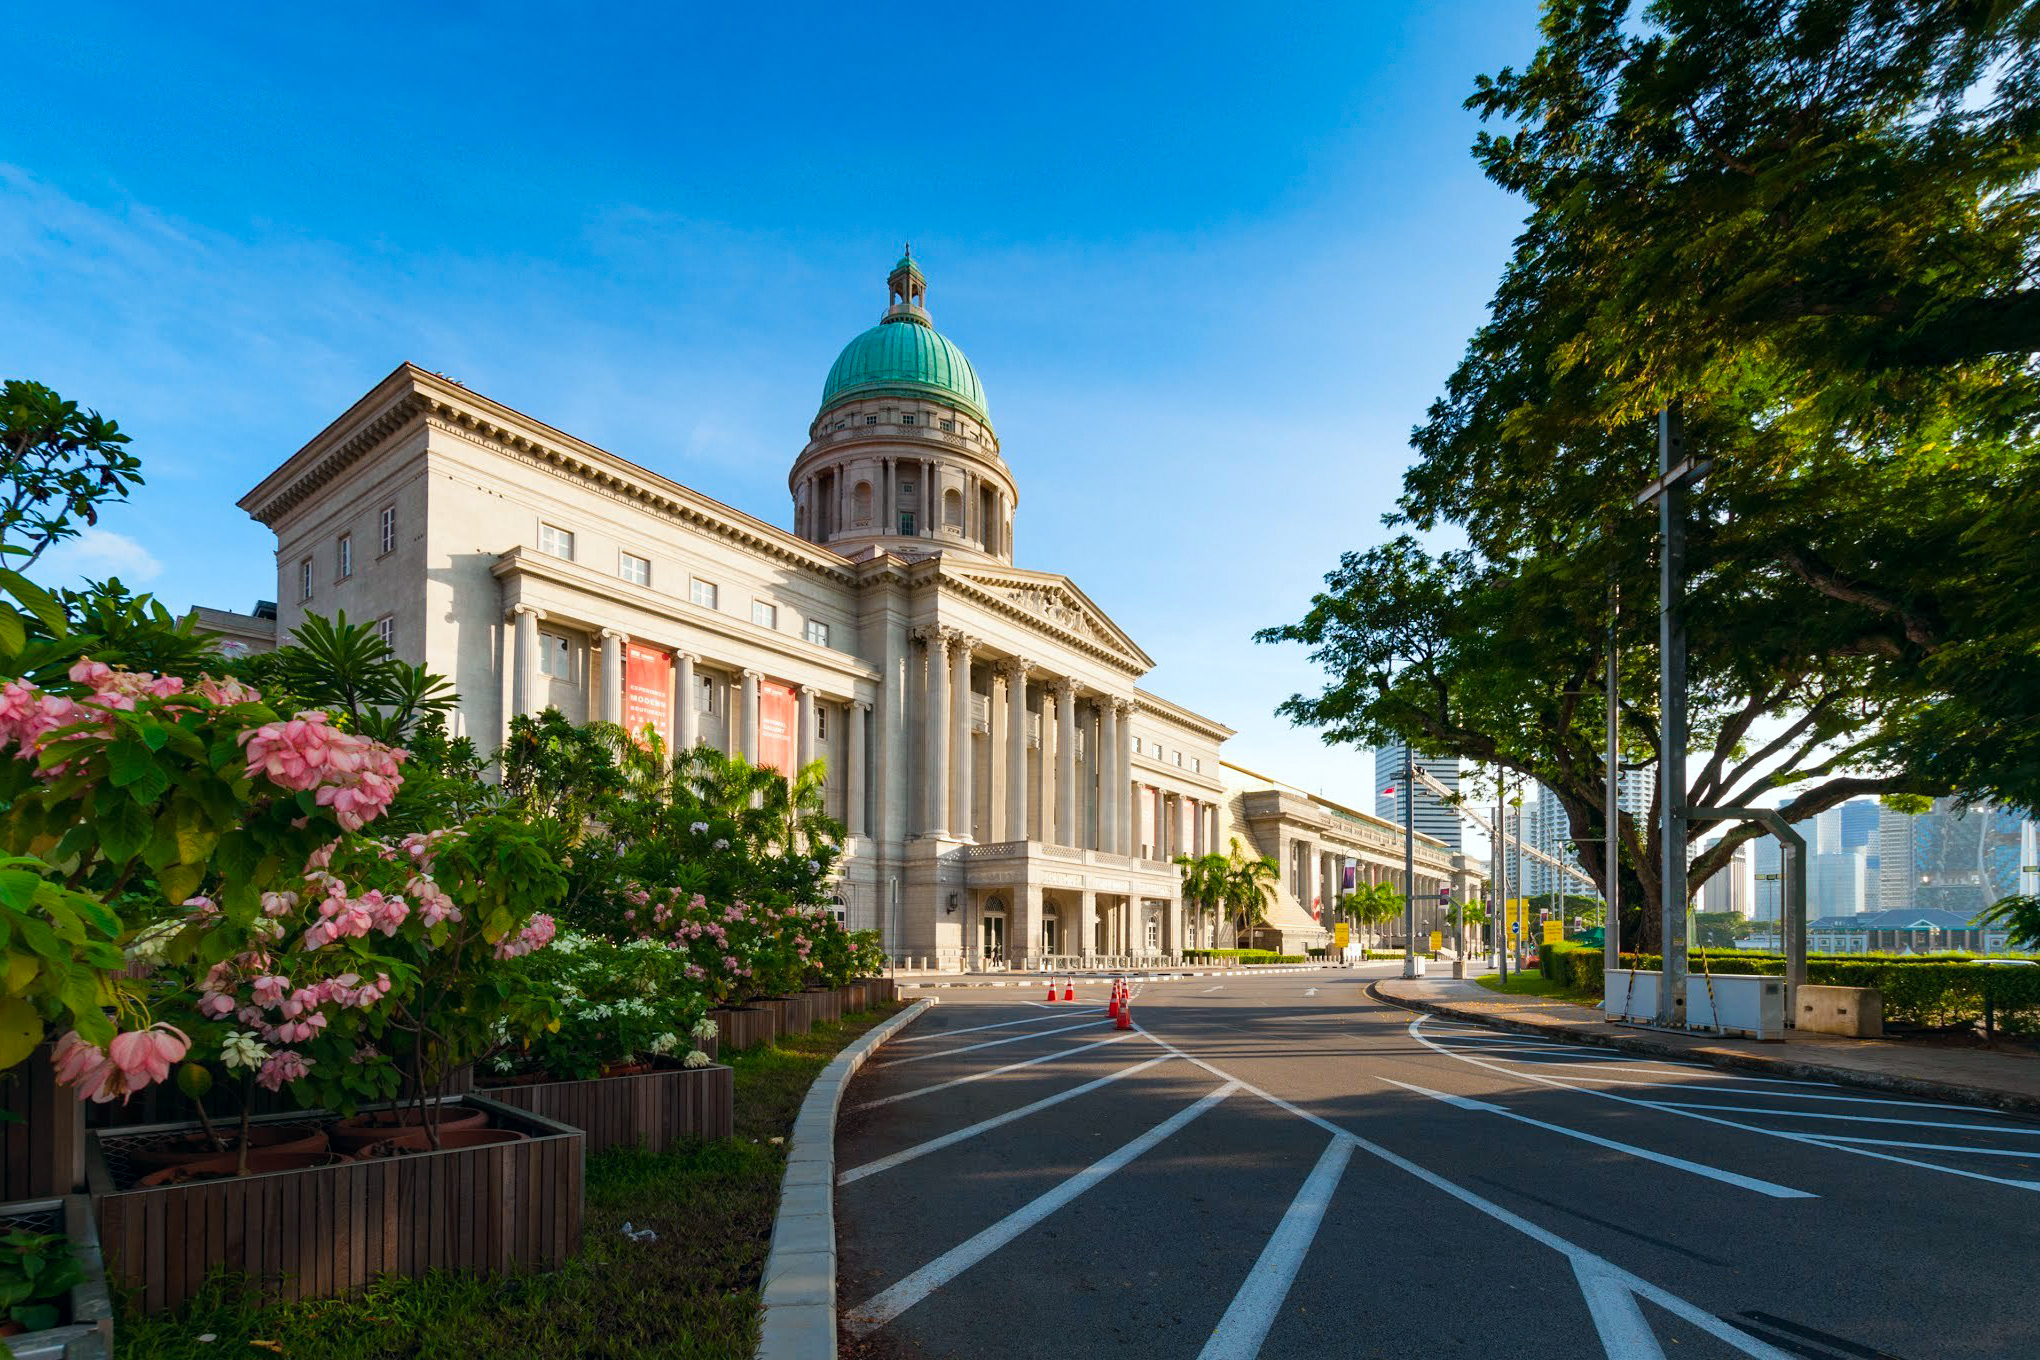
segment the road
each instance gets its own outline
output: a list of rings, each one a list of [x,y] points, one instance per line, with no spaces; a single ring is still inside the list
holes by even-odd
[[[1028,990],[953,991],[869,1063],[847,1091],[837,1139],[839,1287],[849,1352],[880,1357],[1052,1360],[1062,1357],[1435,1357],[1867,1360],[2040,1357],[2040,1317],[2028,1290],[2040,1247],[2040,1123],[1986,1111],[1630,1057],[1417,1016],[1364,995],[1373,970],[1151,982],[1138,992],[1131,1033],[1104,1019],[1105,987],[1079,983],[1077,1004],[1046,1006]]]

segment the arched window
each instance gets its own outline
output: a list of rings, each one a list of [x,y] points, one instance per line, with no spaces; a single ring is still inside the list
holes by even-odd
[[[872,488],[868,481],[859,481],[853,491],[853,520],[859,524],[868,524],[871,518],[872,502]]]
[[[960,492],[954,489],[949,489],[943,493],[943,516],[945,526],[961,528],[963,521],[963,502]]]

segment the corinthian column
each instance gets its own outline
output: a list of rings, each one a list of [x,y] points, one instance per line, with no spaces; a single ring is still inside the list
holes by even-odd
[[[1075,701],[1076,681],[1063,676],[1052,683],[1056,706],[1055,740],[1056,752],[1054,842],[1067,847],[1076,846],[1076,777],[1075,773],[1076,735]]]
[[[952,630],[931,627],[916,631],[916,636],[926,644],[927,667],[926,671],[923,755],[923,775],[926,797],[923,832],[932,836],[947,835],[950,720],[949,716],[951,688],[947,665],[947,654]]]
[[[845,825],[848,836],[866,835],[865,814],[866,784],[866,722],[871,706],[863,701],[855,701],[845,707],[843,717],[847,729],[846,736]]]
[[[798,687],[797,712],[798,733],[796,739],[797,769],[804,769],[816,759],[815,725],[815,693],[812,686],[802,685]]]
[[[1126,767],[1121,765],[1118,758],[1120,746],[1120,703],[1108,698],[1100,702],[1101,731],[1099,759],[1096,763],[1099,781],[1097,848],[1108,853],[1122,853],[1122,814],[1128,809]]]
[[[746,668],[741,673],[741,710],[738,743],[738,751],[748,763],[755,765],[759,757],[760,672]]]
[[[1007,820],[1005,840],[1022,841],[1027,838],[1028,815],[1027,796],[1027,679],[1030,663],[1024,658],[1014,657],[1006,662],[1007,744],[1005,779]]]
[[[1129,855],[1136,853],[1131,837],[1133,794],[1131,780],[1131,750],[1133,701],[1116,698],[1111,702],[1118,719],[1114,760],[1117,768],[1116,800],[1121,811],[1114,819],[1119,835],[1118,853]]]
[[[953,687],[952,744],[951,831],[960,839],[974,839],[974,806],[972,696],[970,684],[972,654],[979,640],[958,634],[952,641],[950,661]]]

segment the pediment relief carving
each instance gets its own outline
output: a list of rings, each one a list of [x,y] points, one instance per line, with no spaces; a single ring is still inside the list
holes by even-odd
[[[1013,608],[1020,613],[1044,622],[1114,655],[1137,661],[1141,655],[1128,639],[1071,590],[1050,580],[1024,579],[951,568],[951,575]]]

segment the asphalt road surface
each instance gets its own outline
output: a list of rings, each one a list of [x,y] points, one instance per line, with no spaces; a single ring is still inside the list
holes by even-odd
[[[2040,1309],[2030,1291],[2040,1250],[2040,1123],[1975,1109],[1591,1050],[1414,1015],[1364,995],[1374,970],[1149,982],[1138,991],[1131,1033],[1104,1019],[1105,986],[1078,984],[1078,1003],[1046,1007],[1031,990],[953,990],[866,1066],[847,1092],[837,1140],[839,1280],[847,1353],[886,1357],[1047,1360],[1069,1357],[1423,1357],[1924,1360],[2040,1358]]]

